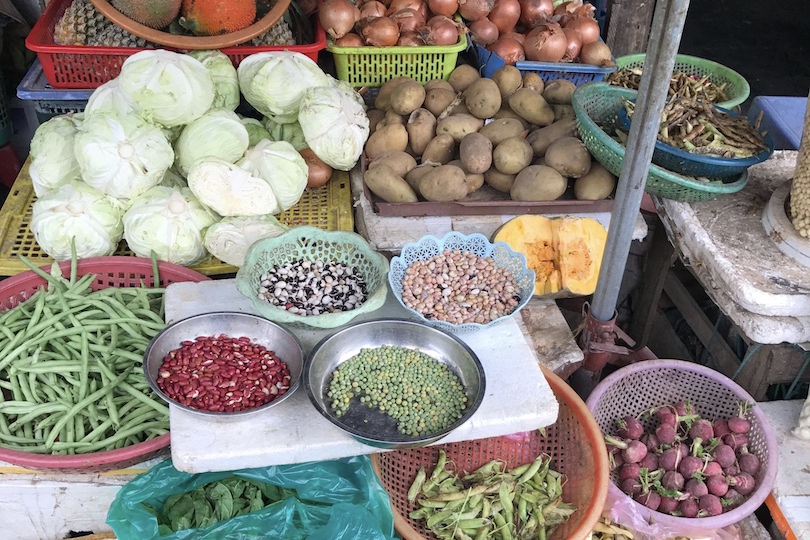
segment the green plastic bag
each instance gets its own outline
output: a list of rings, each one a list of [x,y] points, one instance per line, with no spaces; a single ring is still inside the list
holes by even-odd
[[[106,520],[119,540],[246,540],[266,538],[289,540],[389,540],[394,538],[393,520],[389,497],[374,473],[368,456],[356,456],[346,459],[212,473],[189,474],[175,469],[170,460],[163,461],[149,471],[138,476],[122,487],[111,504]],[[232,475],[296,490],[298,497],[290,497],[254,512],[202,527],[183,530],[159,536],[157,519],[144,504],[159,509],[169,496],[193,491],[199,486],[218,481]]]

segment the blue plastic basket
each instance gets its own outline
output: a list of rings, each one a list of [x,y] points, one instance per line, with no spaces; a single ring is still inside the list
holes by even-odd
[[[768,149],[750,157],[744,158],[726,158],[715,156],[691,153],[660,141],[656,141],[653,153],[652,162],[661,167],[688,176],[716,178],[725,178],[740,174],[751,166],[765,161],[773,154],[774,145],[770,136],[766,133],[763,138]],[[631,122],[624,107],[618,111],[618,120],[625,129],[629,131]],[[715,106],[716,109],[733,117],[739,116],[732,111]]]

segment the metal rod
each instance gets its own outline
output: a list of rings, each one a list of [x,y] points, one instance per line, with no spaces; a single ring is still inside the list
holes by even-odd
[[[611,217],[605,252],[591,309],[592,314],[597,320],[608,321],[613,318],[632,240],[632,234],[638,214],[661,118],[689,5],[689,0],[658,0],[652,24],[650,38],[636,104],[616,193],[616,205]]]

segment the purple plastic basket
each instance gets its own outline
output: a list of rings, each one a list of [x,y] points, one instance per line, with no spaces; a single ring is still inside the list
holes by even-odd
[[[721,373],[694,363],[677,360],[652,360],[641,362],[619,369],[601,381],[585,402],[603,433],[614,435],[615,419],[626,415],[635,416],[654,407],[681,401],[691,401],[700,415],[712,420],[737,414],[740,400],[755,404],[755,400],[741,387]],[[635,502],[617,487],[618,470],[613,471],[608,489],[610,498],[632,502],[639,514],[647,521],[674,528],[684,527],[708,530],[720,529],[738,522],[753,513],[763,503],[774,486],[777,469],[777,448],[775,435],[765,415],[759,406],[754,405],[745,417],[751,422],[749,450],[760,459],[762,466],[756,478],[757,488],[739,506],[718,516],[699,518],[685,518],[657,512]],[[646,428],[656,421],[641,419]]]

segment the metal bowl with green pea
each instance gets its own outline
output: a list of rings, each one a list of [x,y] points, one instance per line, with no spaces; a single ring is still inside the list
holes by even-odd
[[[303,384],[314,406],[324,417],[360,442],[379,448],[415,448],[436,442],[468,420],[477,410],[483,399],[486,384],[483,367],[474,352],[461,340],[450,334],[417,322],[394,319],[367,321],[344,329],[324,339],[313,348],[304,365]]]

